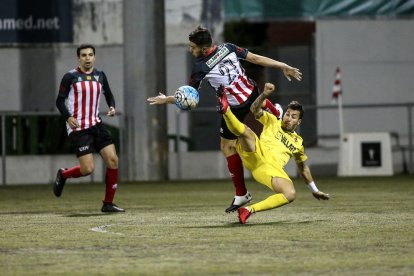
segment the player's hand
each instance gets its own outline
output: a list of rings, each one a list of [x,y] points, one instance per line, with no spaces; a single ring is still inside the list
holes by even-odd
[[[298,68],[295,68],[288,65],[286,65],[282,70],[284,74],[285,77],[290,81],[291,81],[291,77],[295,78],[296,80],[301,81],[302,79],[302,74]]]
[[[275,85],[271,83],[265,83],[263,93],[266,97],[270,96],[274,91],[275,89]]]
[[[115,116],[116,112],[115,108],[111,106],[109,109],[109,112],[106,114],[111,117],[114,116]]]
[[[330,195],[320,191],[316,192],[314,192],[312,193],[315,198],[319,200],[328,200],[330,199]]]
[[[166,104],[167,102],[167,96],[160,92],[158,96],[154,97],[151,97],[147,99],[147,103],[148,101],[150,105],[161,104]]]
[[[75,128],[79,127],[79,123],[78,123],[77,119],[76,119],[73,117],[69,117],[67,120],[69,127],[73,129],[74,128]]]

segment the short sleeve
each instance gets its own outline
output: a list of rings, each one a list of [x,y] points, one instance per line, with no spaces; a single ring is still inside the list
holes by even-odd
[[[263,111],[263,115],[257,120],[263,125],[272,124],[272,123],[276,123],[277,119],[273,114],[271,114],[268,112]]]
[[[300,148],[299,147],[298,151],[294,152],[293,155],[296,163],[301,163],[307,160],[308,158],[306,154],[305,153],[303,143]]]
[[[234,44],[230,43],[226,43],[225,45],[230,51],[234,52],[239,59],[245,59],[249,51],[248,50],[248,49],[240,47]]]

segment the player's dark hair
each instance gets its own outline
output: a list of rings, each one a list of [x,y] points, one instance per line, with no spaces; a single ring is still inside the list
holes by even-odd
[[[299,119],[302,119],[304,112],[303,106],[297,101],[293,101],[288,104],[287,109],[289,109],[293,110],[298,111],[300,112]]]
[[[91,48],[93,50],[94,56],[95,54],[95,47],[91,44],[81,44],[77,49],[77,56],[80,57],[80,52],[81,50]]]
[[[201,26],[199,26],[189,34],[189,41],[193,42],[194,43],[198,46],[205,47],[210,47],[212,44],[212,38],[210,33],[208,29]]]

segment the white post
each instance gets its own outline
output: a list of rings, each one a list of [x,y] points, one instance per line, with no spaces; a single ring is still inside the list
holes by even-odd
[[[338,107],[339,123],[339,127],[340,141],[342,141],[344,136],[344,130],[343,113],[342,98],[342,94],[339,94],[337,99],[338,101]]]

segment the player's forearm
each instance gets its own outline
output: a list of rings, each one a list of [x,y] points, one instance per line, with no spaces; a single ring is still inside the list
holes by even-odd
[[[313,178],[309,169],[307,170],[306,170],[302,172],[301,171],[301,176],[302,176],[306,184],[308,184],[312,182],[313,182]]]
[[[154,99],[153,101],[157,104],[175,104],[175,97],[173,96],[163,96],[161,97],[160,96],[152,98]]]
[[[147,101],[151,105],[168,104],[175,104],[175,100],[174,96],[167,96],[161,93],[160,92],[158,96],[148,98]]]
[[[252,63],[265,67],[269,67],[277,69],[282,69],[286,67],[287,66],[285,63],[277,61],[273,59],[263,56],[251,53],[250,52],[246,58],[246,60]]]
[[[299,172],[302,177],[307,185],[309,189],[314,195],[315,196],[319,191],[313,179],[310,169],[306,164],[302,162],[303,163],[298,163]]]
[[[263,111],[262,107],[263,101],[268,97],[263,93],[259,95],[253,103],[250,108],[251,111],[257,120],[259,118],[263,115]]]
[[[175,104],[175,100],[174,96],[167,96],[166,99],[166,103],[169,104]]]
[[[298,164],[300,174],[304,180],[306,184],[313,182],[313,178],[309,167],[305,164],[302,163]]]
[[[105,91],[104,95],[105,97],[105,99],[107,103],[108,107],[112,107],[115,108],[115,100],[113,95],[110,91],[109,89],[109,91]]]
[[[59,94],[56,101],[56,105],[59,111],[66,121],[71,115],[68,110],[65,104],[65,97],[60,95]]]

